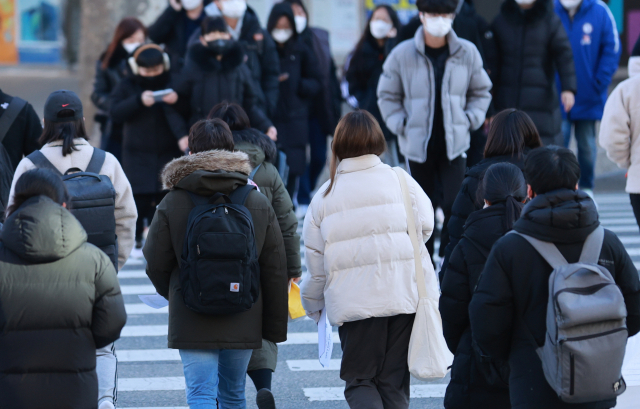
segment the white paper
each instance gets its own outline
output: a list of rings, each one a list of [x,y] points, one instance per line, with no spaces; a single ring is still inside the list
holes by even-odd
[[[329,366],[331,358],[333,347],[333,341],[332,328],[327,316],[326,307],[322,309],[320,319],[318,323],[318,335],[319,357],[320,364],[325,368]]]
[[[163,308],[168,306],[169,302],[162,296],[157,293],[153,295],[140,295],[138,296],[142,302],[152,308],[157,309]]]

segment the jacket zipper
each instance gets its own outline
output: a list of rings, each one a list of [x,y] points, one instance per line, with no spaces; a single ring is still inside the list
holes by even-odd
[[[559,313],[563,313],[558,302],[558,299],[561,294],[566,292],[575,294],[584,295],[591,295],[597,292],[603,288],[614,284],[612,283],[602,283],[604,284],[599,284],[592,286],[584,288],[566,288],[561,290],[556,293],[554,297],[554,301]]]
[[[571,353],[570,356],[570,395],[573,396],[574,394],[574,389],[575,369],[575,358],[573,353]]]
[[[619,332],[623,331],[627,331],[629,330],[625,327],[621,327],[623,328],[619,328],[612,330],[596,334],[588,335],[577,337],[562,339],[559,341],[561,345],[562,344],[566,342],[580,341],[599,337],[613,334]]]

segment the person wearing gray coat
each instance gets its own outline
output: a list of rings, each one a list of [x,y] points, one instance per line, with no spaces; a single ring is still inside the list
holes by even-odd
[[[483,66],[482,57],[473,43],[459,38],[451,28],[457,5],[456,0],[417,0],[417,4],[423,26],[418,29],[413,39],[399,44],[388,57],[384,65],[377,92],[380,111],[389,130],[397,135],[400,151],[407,158],[409,171],[437,207],[443,209],[445,220],[440,247],[443,251],[449,241],[446,229],[452,205],[463,181],[466,165],[466,152],[470,146],[470,133],[483,125],[491,100],[490,91],[492,84]],[[433,256],[433,237],[426,245]]]

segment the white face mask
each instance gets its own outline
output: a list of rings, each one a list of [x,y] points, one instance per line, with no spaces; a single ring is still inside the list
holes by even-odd
[[[381,39],[386,38],[389,33],[393,27],[392,24],[382,20],[374,20],[370,22],[370,31],[372,35],[375,39]]]
[[[228,0],[222,2],[222,14],[227,17],[235,19],[239,19],[243,17],[247,9],[247,5],[245,0]]]
[[[203,0],[181,0],[181,3],[184,9],[188,11],[193,10],[197,8],[203,4]]]
[[[535,3],[536,0],[515,0],[517,4],[522,5],[530,5],[534,3]]]
[[[142,44],[140,43],[123,43],[122,45],[125,50],[126,50],[128,54],[133,54],[133,52]]]
[[[293,30],[291,29],[274,29],[271,33],[272,36],[274,40],[278,43],[283,44],[287,42],[293,35]]]
[[[425,30],[431,35],[435,37],[444,37],[451,31],[453,20],[452,18],[439,16],[440,17],[430,17],[425,15],[421,15],[421,19],[423,23]]]
[[[582,1],[583,0],[560,0],[561,5],[566,9],[568,10],[572,10],[577,9],[580,5]]]
[[[301,33],[306,29],[307,25],[307,17],[303,16],[295,16],[294,19],[297,33]]]

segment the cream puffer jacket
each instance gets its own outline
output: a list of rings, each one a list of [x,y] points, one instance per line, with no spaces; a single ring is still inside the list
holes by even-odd
[[[334,188],[328,196],[323,196],[329,182],[323,185],[313,199],[304,222],[303,234],[306,253],[306,262],[310,277],[302,284],[302,303],[308,315],[317,321],[321,310],[326,306],[329,321],[334,325],[375,317],[383,317],[415,313],[419,300],[416,281],[413,249],[408,232],[403,196],[398,178],[392,168],[384,164],[374,154],[342,160],[338,168]],[[431,202],[415,180],[405,173],[412,200],[418,238],[424,243],[431,236],[434,226],[434,215]],[[430,257],[425,246],[421,245],[422,264],[427,274],[434,274]]]
[[[118,160],[111,154],[107,152],[100,174],[109,177],[116,192],[115,208],[116,232],[118,239],[118,260],[119,268],[123,267],[129,256],[134,246],[135,226],[137,218],[137,210],[134,200],[131,186]],[[77,149],[67,156],[62,156],[62,141],[56,141],[44,145],[41,151],[48,160],[63,174],[69,169],[73,168],[86,169],[92,157],[94,148],[84,138],[75,138],[73,142]],[[15,184],[22,174],[36,167],[30,159],[24,157],[19,164],[14,175],[10,192],[9,203],[13,203]]]

